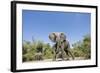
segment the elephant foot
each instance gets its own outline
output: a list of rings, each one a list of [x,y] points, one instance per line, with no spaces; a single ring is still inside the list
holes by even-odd
[[[62,60],[65,60],[65,58],[62,58]]]
[[[71,59],[67,58],[66,61]]]
[[[75,57],[71,58],[74,60],[75,60]]]
[[[51,60],[54,61],[56,61],[56,59]]]

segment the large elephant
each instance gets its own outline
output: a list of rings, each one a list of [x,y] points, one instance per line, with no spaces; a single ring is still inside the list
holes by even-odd
[[[71,58],[74,59],[74,57],[71,52],[70,49],[70,45],[68,41],[67,39],[66,41],[66,35],[64,33],[60,32],[54,32],[50,34],[49,35],[49,39],[56,44],[53,45],[53,50],[54,56],[53,60],[56,60],[59,56],[59,54],[63,61],[64,60],[65,60],[64,56],[64,52],[66,55],[66,59],[69,60],[69,56],[73,57]]]

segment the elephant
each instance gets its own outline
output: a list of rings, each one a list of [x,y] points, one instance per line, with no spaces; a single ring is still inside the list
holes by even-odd
[[[66,61],[67,60],[69,60],[69,56],[71,56],[74,61],[74,57],[70,50],[70,45],[68,40],[66,40],[66,35],[62,32],[53,32],[49,34],[49,38],[54,44],[52,48],[53,48],[54,59],[53,57],[54,62],[56,60],[58,60],[56,59],[60,56],[62,60],[65,60],[64,55],[65,52],[66,55],[66,59],[67,57]]]

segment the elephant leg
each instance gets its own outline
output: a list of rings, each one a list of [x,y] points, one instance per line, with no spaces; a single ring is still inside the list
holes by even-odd
[[[54,47],[53,50],[53,61],[56,61],[56,51]]]
[[[69,60],[69,56],[68,51],[65,51],[67,58],[66,56],[67,59],[65,60]]]
[[[70,46],[69,42],[66,41],[65,44],[66,42],[66,46],[64,50],[66,51],[66,56],[67,54],[68,58],[71,56],[73,60],[74,58],[74,57],[70,50]]]
[[[61,53],[56,51],[55,50],[54,59],[56,61],[58,59]]]
[[[64,59],[64,50],[62,48],[61,53],[61,57],[63,61]]]
[[[53,61],[56,61],[56,53],[54,51]]]
[[[71,56],[73,60],[75,59],[73,55],[69,49],[68,51]]]
[[[58,59],[59,53],[59,52],[57,48],[57,44],[58,43],[54,44],[53,48],[53,52],[54,56],[53,57],[53,61],[56,61],[57,57]]]

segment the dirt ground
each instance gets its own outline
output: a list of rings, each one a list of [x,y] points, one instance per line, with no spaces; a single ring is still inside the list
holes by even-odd
[[[85,60],[84,57],[75,57],[75,59],[74,60],[71,58],[68,60],[67,59],[63,60],[60,58],[56,59],[56,61],[69,61],[80,60]],[[54,60],[52,59],[44,59],[44,60],[32,61],[25,62],[25,63],[32,62],[52,62]]]

